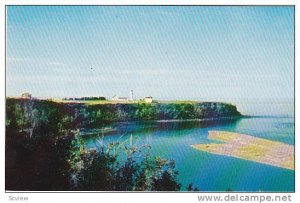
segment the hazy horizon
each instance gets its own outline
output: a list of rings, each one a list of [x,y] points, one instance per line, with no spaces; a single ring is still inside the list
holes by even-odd
[[[19,96],[23,92],[28,92],[37,97],[62,97],[105,96],[110,99],[113,95],[128,96],[132,88],[137,99],[152,95],[155,99],[222,101],[236,104],[248,114],[294,114],[294,6],[288,6],[225,6],[191,6],[91,6],[45,6],[7,6],[6,96]],[[252,101],[270,103],[261,107],[250,106]]]

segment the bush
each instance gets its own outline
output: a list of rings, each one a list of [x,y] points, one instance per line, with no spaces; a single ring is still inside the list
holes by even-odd
[[[106,146],[102,145],[99,151],[90,151],[84,160],[82,170],[79,175],[79,184],[80,182],[79,190],[116,191],[178,191],[181,187],[177,180],[178,173],[175,169],[175,165],[173,161],[166,160],[159,157],[150,156],[150,147],[145,145],[140,147],[131,144],[117,143],[112,143]]]
[[[149,147],[147,146],[137,147],[132,144],[132,139],[125,143],[112,143],[102,147],[96,151],[92,151],[85,149],[77,130],[78,126],[82,125],[82,118],[78,109],[48,101],[22,100],[8,100],[7,105],[6,119],[5,172],[6,190],[35,191],[94,190],[102,191],[113,190],[125,191],[140,190],[179,190],[181,185],[177,183],[177,172],[174,171],[174,163],[160,158],[150,156]],[[94,107],[90,107],[87,112],[91,116],[85,119],[95,119],[94,123],[103,123],[106,119],[110,119],[112,109],[105,109],[95,111]],[[102,112],[108,117],[101,118]]]

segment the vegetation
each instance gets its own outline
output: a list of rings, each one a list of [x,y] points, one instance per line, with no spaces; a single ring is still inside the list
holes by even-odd
[[[156,103],[152,104],[146,103],[118,104],[110,104],[88,105],[78,105],[74,104],[74,108],[78,110],[83,118],[83,123],[82,127],[89,126],[98,126],[101,124],[106,124],[110,122],[123,121],[139,121],[156,120],[185,119],[202,119],[215,118],[232,117],[230,118],[241,116],[241,114],[237,111],[236,107],[230,104],[220,103],[207,103],[194,103],[196,104],[184,103],[179,104],[177,103]]]
[[[81,140],[77,133],[77,129],[81,124],[82,115],[78,111],[78,109],[48,101],[20,100],[8,100],[6,112],[6,160],[5,169],[6,190],[34,191],[85,190],[99,190],[103,191],[112,190],[130,191],[135,190],[149,190],[158,191],[162,190],[173,191],[179,190],[181,186],[177,181],[177,173],[175,170],[174,162],[157,157],[150,156],[149,147],[147,146],[138,147],[133,144],[131,139],[129,143],[113,143],[107,146],[103,146],[97,150],[86,150]]]
[[[175,166],[173,161],[166,160],[159,157],[151,157],[149,151],[149,146],[138,147],[131,144],[129,145],[125,145],[121,143],[113,143],[108,146],[102,147],[98,153],[95,151],[90,154],[92,155],[84,159],[83,165],[83,169],[79,175],[79,189],[85,190],[116,191],[175,191],[180,190],[181,186],[177,181],[177,171],[175,171]],[[146,148],[146,152],[142,151]],[[124,153],[123,156],[119,153]]]
[[[112,190],[130,191],[134,190],[163,191],[173,191],[180,190],[181,186],[178,182],[174,162],[160,157],[154,157],[150,155],[149,146],[134,146],[131,140],[127,143],[113,143],[93,151],[86,149],[83,142],[78,134],[78,129],[100,127],[113,122],[124,121],[135,121],[165,119],[192,119],[199,118],[232,117],[240,115],[235,106],[229,104],[217,103],[172,103],[164,104],[160,103],[152,104],[143,103],[90,105],[74,103],[58,103],[53,101],[20,99],[6,99],[6,143],[5,147],[6,157],[5,172],[6,190],[40,190],[44,191],[59,190],[99,190],[103,191]],[[190,186],[187,190],[199,190]]]
[[[102,96],[98,97],[82,97],[76,98],[78,97],[72,98],[64,98],[61,100],[68,100],[73,101],[71,100],[82,101],[96,101],[100,100],[101,101],[106,100],[106,98]]]

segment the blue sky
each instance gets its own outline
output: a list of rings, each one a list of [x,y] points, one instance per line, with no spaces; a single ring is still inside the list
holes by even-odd
[[[7,44],[6,89],[7,96],[17,96],[26,91],[38,97],[102,96],[111,97],[115,94],[122,96],[129,96],[129,92],[133,88],[135,97],[139,98],[150,95],[158,99],[186,99],[240,103],[270,101],[282,107],[277,108],[284,112],[293,111],[294,87],[294,8],[290,6],[278,7],[162,7],[158,6],[148,7],[129,6],[121,7],[61,7],[8,6],[7,11]]]

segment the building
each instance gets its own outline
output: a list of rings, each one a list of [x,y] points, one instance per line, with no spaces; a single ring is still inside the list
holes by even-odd
[[[144,99],[146,103],[152,103],[153,102],[153,98],[150,96],[146,97],[144,98],[146,99]]]
[[[32,95],[30,93],[26,92],[27,93],[22,93],[21,98],[24,99],[31,99],[32,97]]]
[[[113,101],[127,101],[130,100],[126,97],[119,97],[116,95],[115,94],[112,98]]]

